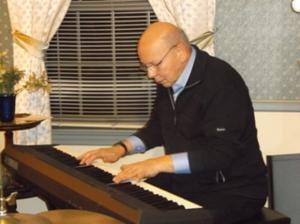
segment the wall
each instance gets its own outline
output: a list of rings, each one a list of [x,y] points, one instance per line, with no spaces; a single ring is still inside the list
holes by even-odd
[[[300,153],[300,112],[256,112],[255,114],[257,127],[258,131],[258,136],[261,148],[264,155],[280,154],[295,153]]]
[[[253,100],[257,102],[285,102],[285,105],[278,104],[278,110],[287,109],[288,103],[297,102],[299,106],[298,111],[300,110],[300,66],[299,62],[300,56],[300,37],[299,33],[300,27],[300,13],[295,13],[291,8],[291,1],[281,0],[234,0],[228,1],[216,0],[216,10],[215,27],[217,30],[215,38],[215,52],[217,56],[230,63],[244,78],[249,88]]]
[[[8,53],[8,57],[10,58],[12,57],[12,53],[11,34],[11,30],[10,26],[9,15],[7,11],[7,5],[5,0],[1,0],[0,3],[0,51],[5,51]],[[9,61],[11,61],[10,59]]]

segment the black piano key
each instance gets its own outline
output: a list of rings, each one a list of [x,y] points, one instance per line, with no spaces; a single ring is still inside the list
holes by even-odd
[[[112,181],[113,176],[111,174],[100,169],[92,166],[88,167],[84,167],[80,169],[79,170],[83,173],[87,175],[95,178],[101,180],[103,183],[108,184],[106,183],[111,183]]]

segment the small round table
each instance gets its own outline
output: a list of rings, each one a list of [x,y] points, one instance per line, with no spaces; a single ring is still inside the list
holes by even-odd
[[[14,120],[10,122],[1,122],[0,120],[0,131],[4,131],[5,133],[5,142],[4,149],[8,148],[13,146],[13,131],[20,130],[29,129],[34,127],[41,123],[42,121],[46,119],[46,117],[44,116],[28,114],[16,114]]]

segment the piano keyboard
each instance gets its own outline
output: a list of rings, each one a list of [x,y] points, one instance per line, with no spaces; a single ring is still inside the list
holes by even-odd
[[[13,169],[17,176],[22,177],[38,189],[44,191],[49,195],[60,199],[75,208],[105,213],[128,223],[150,224],[181,223],[200,223],[198,218],[203,216],[203,212],[200,206],[156,187],[145,182],[135,183],[112,184],[112,179],[113,175],[108,171],[95,166],[91,166],[81,167],[74,154],[65,149],[59,149],[49,146],[18,146],[4,150],[4,161],[5,165]]]
[[[146,193],[149,191],[153,193],[155,197],[160,196],[169,202],[173,202],[180,206],[186,209],[201,208],[201,206],[169,192],[150,184],[146,182],[131,182],[131,183],[116,185],[110,185],[128,192],[125,193],[134,193],[130,192],[131,188],[139,189],[143,189]],[[120,171],[119,167],[123,164],[129,163],[133,162],[137,160],[142,160],[143,157],[137,158],[137,155],[129,155],[130,159],[124,157],[121,162],[116,165],[114,164],[106,163],[99,161],[94,164],[93,163],[94,167],[98,168],[99,172],[103,172],[103,171],[107,172],[107,184],[111,183],[113,175],[115,175]],[[69,155],[71,160],[75,159],[78,156],[82,154],[86,149],[82,150],[82,147],[74,146],[56,146],[55,148],[65,154],[63,156]],[[78,161],[74,161],[75,163]]]

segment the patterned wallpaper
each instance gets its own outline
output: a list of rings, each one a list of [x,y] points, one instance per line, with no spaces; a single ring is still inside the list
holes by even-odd
[[[0,51],[7,51],[10,59],[11,57],[12,59],[12,49],[11,32],[9,19],[9,15],[7,9],[7,5],[6,0],[0,0]]]
[[[216,51],[216,55],[225,60],[238,70],[245,80],[249,88],[253,100],[258,101],[293,101],[300,104],[300,13],[293,12],[290,5],[290,1],[284,0],[232,0],[228,1],[220,0],[216,0],[216,18],[215,23],[217,30],[215,42]]]

